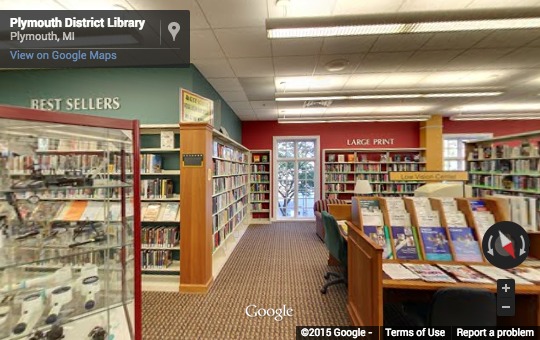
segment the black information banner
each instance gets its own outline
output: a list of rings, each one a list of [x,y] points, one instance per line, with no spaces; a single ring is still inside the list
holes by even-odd
[[[116,10],[112,11],[0,11],[0,68],[73,68],[96,67],[135,67],[139,66],[168,67],[188,67],[190,62],[190,52],[189,11],[182,10],[168,11],[141,11]]]
[[[410,339],[471,340],[482,340],[486,339],[509,340],[517,339],[532,340],[539,340],[539,327],[461,327],[457,326],[447,327],[353,327],[340,326],[342,327],[320,326],[296,326],[296,339],[349,339],[388,340],[393,339],[397,340]]]

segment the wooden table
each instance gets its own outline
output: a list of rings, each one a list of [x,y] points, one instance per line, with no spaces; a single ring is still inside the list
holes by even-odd
[[[349,222],[348,227],[348,290],[349,297],[347,307],[353,326],[383,326],[383,303],[410,301],[429,302],[435,291],[442,288],[456,287],[477,288],[485,289],[496,293],[496,284],[450,283],[431,283],[418,280],[393,280],[386,276],[382,270],[382,248],[373,242],[357,227]],[[516,285],[516,315],[512,317],[498,317],[498,324],[509,326],[540,326],[540,285]],[[433,263],[430,261],[413,261],[420,263]]]

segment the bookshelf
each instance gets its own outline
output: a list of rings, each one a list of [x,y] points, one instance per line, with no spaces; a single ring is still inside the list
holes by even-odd
[[[249,183],[250,189],[249,200],[251,217],[251,221],[256,223],[265,222],[269,222],[271,218],[271,181],[272,175],[271,160],[271,150],[251,150],[249,170]]]
[[[178,124],[150,124],[141,126],[141,223],[141,262],[143,277],[143,290],[174,291],[178,290],[180,270],[180,167],[180,133]]]
[[[540,193],[540,130],[531,132],[499,137],[466,143],[467,167],[469,174],[469,183],[472,188],[473,196],[478,197],[493,195],[520,196],[529,199],[533,202],[536,215],[540,217],[540,202],[537,198]],[[532,229],[538,229],[538,225],[534,225]]]
[[[213,275],[216,277],[241,237],[247,226],[249,205],[248,201],[249,169],[249,150],[233,140],[217,131],[214,131],[212,146],[213,170],[212,219]]]
[[[389,181],[389,171],[425,171],[426,163],[423,154],[426,149],[420,148],[399,149],[327,149],[323,150],[324,163],[323,168],[323,198],[336,197],[340,199],[349,199],[353,196],[356,179],[369,180],[375,195],[390,196],[412,195],[415,189],[426,182],[407,182]]]

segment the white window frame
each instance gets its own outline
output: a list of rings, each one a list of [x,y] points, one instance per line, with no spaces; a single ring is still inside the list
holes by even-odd
[[[273,199],[276,204],[273,204],[274,212],[274,220],[279,221],[290,221],[292,220],[297,221],[314,220],[316,217],[298,217],[294,218],[280,217],[278,212],[279,206],[278,202],[279,198],[278,185],[279,180],[277,175],[278,169],[278,142],[287,141],[291,141],[314,140],[316,144],[314,152],[315,170],[314,179],[315,183],[314,201],[317,201],[318,197],[320,197],[320,166],[321,162],[320,147],[320,136],[274,136],[273,139],[273,176],[274,179],[273,184]],[[295,154],[293,158],[280,158],[281,161],[312,161],[312,158],[297,158],[296,142],[295,145]],[[298,173],[296,170],[295,175],[295,190],[298,191]],[[295,202],[295,211],[298,212],[297,202]]]
[[[488,139],[493,137],[493,133],[469,133],[467,134],[443,134],[443,163],[444,170],[447,170],[445,165],[447,161],[458,161],[458,164],[462,165],[463,168],[460,170],[466,170],[466,163],[467,155],[463,153],[463,157],[461,157],[459,151],[460,147],[465,147],[463,141],[464,140],[477,140]],[[445,157],[445,149],[444,140],[458,140],[458,157]]]

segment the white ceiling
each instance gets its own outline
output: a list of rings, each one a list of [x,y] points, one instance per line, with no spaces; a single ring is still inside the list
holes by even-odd
[[[418,11],[442,11],[540,6],[539,0],[291,0],[286,12],[272,0],[94,0],[87,5],[108,10],[114,3],[129,9],[147,10],[154,9],[186,9],[191,11],[191,61],[203,74],[242,120],[276,120],[282,110],[301,108],[302,102],[275,102],[276,93],[336,91],[389,91],[393,92],[436,89],[441,91],[467,88],[471,91],[496,89],[504,91],[502,96],[483,98],[455,98],[395,99],[334,102],[331,107],[372,106],[391,107],[408,106],[420,108],[421,112],[437,114],[450,114],[468,110],[467,104],[472,105],[506,103],[505,110],[512,111],[510,103],[540,104],[540,29],[532,30],[432,33],[351,37],[269,40],[266,36],[265,22],[266,18],[373,14]],[[50,0],[48,6],[71,9],[80,8],[82,2],[75,0]],[[331,72],[325,68],[326,63],[343,58],[347,64],[343,71]],[[47,1],[30,0],[39,8]],[[5,8],[6,1],[0,0],[0,8]]]

